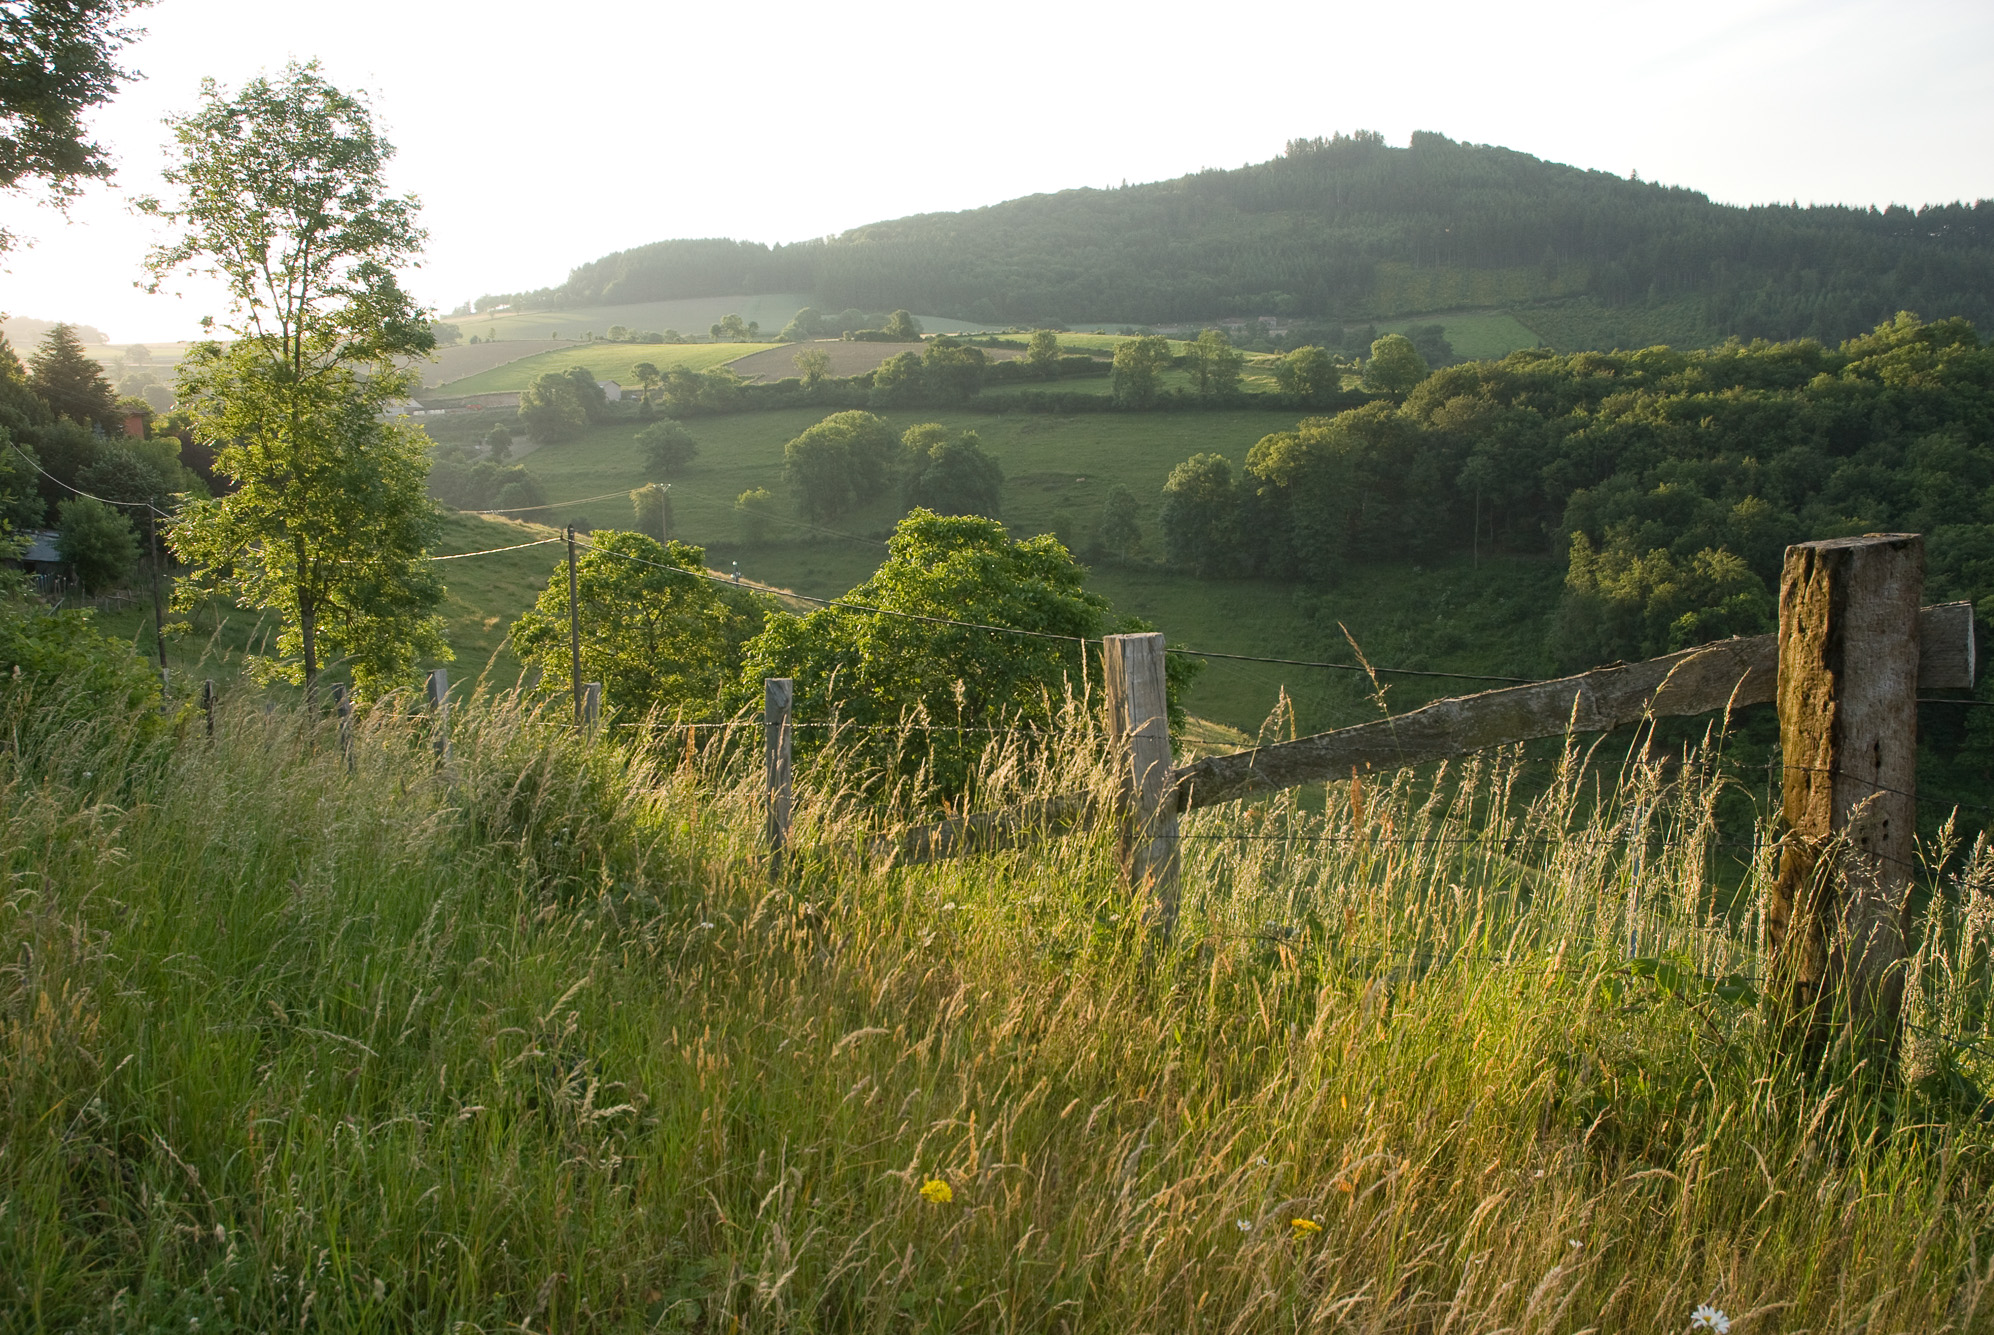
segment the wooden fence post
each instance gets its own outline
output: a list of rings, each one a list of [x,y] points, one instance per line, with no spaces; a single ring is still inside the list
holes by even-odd
[[[1777,697],[1783,758],[1783,846],[1779,874],[1766,906],[1768,996],[1783,1051],[1812,1069],[1839,1035],[1851,1038],[1853,1059],[1894,1060],[1901,1015],[1908,890],[1915,863],[1916,693],[1919,674],[1923,541],[1919,535],[1887,534],[1808,543],[1787,547],[1781,587]]]
[[[592,728],[598,723],[600,717],[602,694],[602,682],[588,682],[583,684],[582,716],[585,727]]]
[[[356,768],[352,722],[353,706],[349,688],[342,684],[334,684],[333,694],[340,744],[346,768],[351,772]]]
[[[768,797],[766,836],[770,851],[770,875],[773,880],[781,875],[791,815],[792,735],[791,718],[793,679],[765,679],[765,754]]]
[[[449,757],[450,743],[448,729],[449,707],[447,669],[438,668],[431,671],[427,679],[427,696],[435,715],[434,724],[433,747],[440,761]]]
[[[1147,899],[1147,914],[1161,936],[1172,934],[1179,909],[1177,820],[1165,679],[1164,635],[1156,633],[1105,636],[1103,658],[1111,743],[1122,758],[1121,837],[1122,863],[1130,885]]]
[[[216,695],[214,679],[204,679],[201,696],[202,707],[205,719],[207,737],[211,739],[215,736],[215,711]]]

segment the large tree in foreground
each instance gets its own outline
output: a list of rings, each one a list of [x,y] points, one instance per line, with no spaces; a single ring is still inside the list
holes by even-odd
[[[408,681],[421,657],[448,657],[436,611],[444,589],[426,554],[438,522],[425,488],[428,460],[419,431],[381,419],[385,408],[412,393],[418,377],[405,367],[434,345],[427,314],[402,288],[395,274],[422,246],[414,198],[389,194],[383,173],[391,152],[364,103],[327,83],[315,63],[289,66],[276,80],[258,77],[232,97],[207,80],[200,109],[172,122],[177,151],[165,174],[178,199],[141,201],[141,209],[175,226],[178,237],[149,256],[155,288],[177,269],[219,276],[232,298],[220,339],[198,344],[182,364],[180,394],[198,438],[215,447],[215,470],[236,486],[228,496],[188,504],[171,526],[173,550],[197,570],[182,593],[211,588],[282,616],[279,657],[262,665],[266,673],[303,682],[309,695],[325,662],[343,656],[364,695]]]

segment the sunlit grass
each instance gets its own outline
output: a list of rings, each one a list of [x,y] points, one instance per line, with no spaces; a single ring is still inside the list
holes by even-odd
[[[1679,1330],[1707,1303],[1752,1329],[1972,1330],[1985,1325],[1991,1131],[1948,1091],[1986,1031],[1984,913],[1958,922],[1940,895],[1913,976],[1916,1086],[1808,1086],[1773,1066],[1755,1008],[1695,989],[1668,994],[1624,971],[1629,943],[1698,977],[1754,972],[1762,852],[1740,905],[1717,913],[1708,876],[1717,767],[1705,755],[1628,769],[1573,754],[1521,802],[1512,763],[1495,757],[1428,780],[1335,785],[1316,814],[1288,801],[1194,815],[1185,822],[1185,918],[1168,946],[1148,940],[1104,829],[1041,848],[910,869],[866,860],[866,831],[933,808],[919,791],[864,800],[835,746],[803,771],[789,876],[771,885],[760,854],[759,735],[590,742],[487,698],[457,710],[449,758],[438,764],[428,721],[391,702],[362,721],[351,772],[333,732],[242,698],[213,742],[145,743],[121,720],[16,730],[0,790],[9,875],[0,921],[0,1309],[17,1329],[1278,1330]],[[1108,781],[1086,716],[1055,755],[993,754],[977,804]],[[1626,810],[1649,812],[1636,882]]]

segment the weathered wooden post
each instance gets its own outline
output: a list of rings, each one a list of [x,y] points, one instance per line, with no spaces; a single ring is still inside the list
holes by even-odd
[[[584,725],[591,729],[598,723],[600,717],[602,694],[602,682],[588,682],[583,684],[583,697],[582,714]]]
[[[215,736],[215,709],[216,697],[214,679],[204,679],[201,696],[202,707],[205,718],[206,736],[211,739]]]
[[[1783,846],[1779,875],[1767,902],[1768,992],[1782,1050],[1811,1070],[1840,1035],[1850,1038],[1852,1058],[1886,1065],[1894,1058],[1901,1014],[1909,879],[1915,865],[1916,695],[1919,678],[1923,541],[1919,535],[1887,534],[1800,544],[1787,548],[1781,586],[1777,693],[1783,761]]]
[[[1165,677],[1165,640],[1161,633],[1105,636],[1103,658],[1111,744],[1116,748],[1121,774],[1121,850],[1124,872],[1131,886],[1145,897],[1151,922],[1160,935],[1170,935],[1179,911],[1177,820]]]
[[[433,747],[439,759],[448,759],[450,748],[448,729],[449,707],[447,669],[438,668],[431,671],[427,679],[427,698],[434,713],[433,736]]]
[[[341,683],[333,686],[333,696],[341,749],[346,767],[351,773],[356,767],[352,722],[353,705],[349,688]]]
[[[768,801],[766,836],[770,852],[770,877],[775,880],[781,875],[791,815],[792,741],[791,715],[793,696],[793,679],[765,679],[765,755]]]

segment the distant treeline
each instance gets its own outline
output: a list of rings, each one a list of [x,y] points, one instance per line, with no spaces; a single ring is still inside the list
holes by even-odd
[[[1459,306],[1514,306],[1576,298],[1617,308],[1662,308],[1708,337],[1812,338],[1839,343],[1907,308],[1994,325],[1994,201],[1916,209],[1721,205],[1694,191],[1548,163],[1522,153],[1419,133],[1404,150],[1366,132],[1293,142],[1275,161],[1118,189],[1072,189],[959,213],[919,215],[865,226],[831,239],[778,247],[719,239],[664,241],[580,265],[558,289],[482,298],[478,304],[587,305],[808,290],[823,304],[876,309],[905,308],[1009,325],[1107,318],[1157,324],[1259,314],[1342,321]]]

